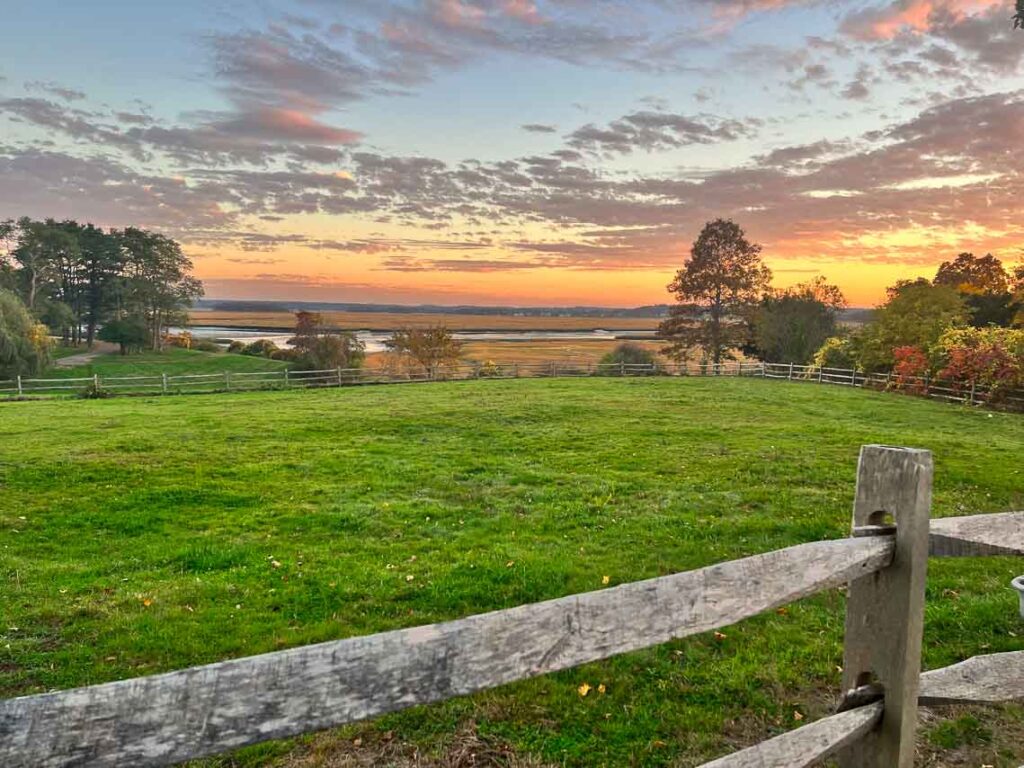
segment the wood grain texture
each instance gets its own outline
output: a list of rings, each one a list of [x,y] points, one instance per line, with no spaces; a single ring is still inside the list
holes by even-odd
[[[810,543],[697,570],[437,624],[308,646],[153,676],[0,702],[0,765],[7,767],[165,765],[266,740],[305,733],[420,704],[434,702],[711,630],[877,571],[891,564],[895,546],[891,536]]]
[[[865,446],[861,448],[852,524],[855,529],[883,523],[885,514],[891,515],[896,527],[896,550],[891,567],[851,583],[848,595],[844,647],[843,690],[850,690],[873,680],[885,687],[884,711],[880,727],[841,753],[838,761],[843,768],[909,768],[913,765],[928,553],[932,473],[932,459],[929,451],[881,446]]]
[[[1024,650],[973,657],[954,665],[924,673],[921,677],[919,702],[926,705],[976,703],[998,703],[1024,700]]]
[[[1024,555],[1024,511],[934,519],[930,525],[930,556],[941,557]]]
[[[812,765],[863,738],[881,721],[883,710],[883,702],[877,702],[863,707],[827,717],[748,748],[704,764],[699,768],[801,768]]]

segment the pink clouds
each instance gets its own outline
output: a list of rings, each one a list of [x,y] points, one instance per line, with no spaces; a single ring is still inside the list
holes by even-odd
[[[543,19],[534,0],[499,0],[495,3],[476,3],[465,0],[432,0],[428,3],[430,18],[447,28],[463,30],[482,30],[492,17],[510,19],[530,25],[542,24]]]
[[[938,18],[959,19],[985,11],[993,7],[1005,4],[1003,0],[897,0],[886,7],[869,8],[848,15],[842,25],[842,31],[854,37],[865,40],[889,40],[904,32],[922,33],[930,31]]]
[[[501,8],[505,15],[511,18],[533,25],[539,24],[544,21],[537,8],[536,3],[531,0],[503,0]]]
[[[483,9],[474,5],[467,3],[462,0],[435,0],[431,9],[431,16],[445,26],[458,29],[479,29],[483,24],[487,15]]]
[[[330,145],[357,144],[363,136],[359,132],[327,125],[318,121],[306,112],[296,109],[269,107],[261,107],[248,112],[243,112],[237,117],[219,124],[217,129],[234,133],[275,140],[306,142]]]
[[[738,18],[752,13],[779,10],[789,6],[810,4],[813,0],[721,0],[714,3],[714,12],[717,16],[729,18]]]

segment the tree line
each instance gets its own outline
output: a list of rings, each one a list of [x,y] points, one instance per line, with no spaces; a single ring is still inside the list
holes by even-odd
[[[133,227],[108,230],[70,220],[36,220],[25,218],[0,222],[0,290],[6,294],[4,319],[13,315],[18,302],[19,327],[25,323],[22,311],[67,345],[92,345],[97,338],[120,344],[123,351],[145,348],[161,349],[168,326],[187,322],[187,309],[203,292],[201,282],[192,276],[192,262],[184,255],[179,244],[165,235]],[[45,361],[45,349],[37,349],[33,356],[17,355],[9,345],[0,350],[0,369],[22,373],[36,372]],[[14,322],[0,318],[0,338],[13,335]]]
[[[743,230],[732,221],[720,219],[707,223],[692,246],[690,258],[667,288],[678,299],[659,328],[659,336],[667,342],[664,353],[682,362],[698,354],[703,362],[717,364],[740,353],[774,362],[896,373],[903,376],[930,374],[966,379],[987,386],[1024,387],[1024,263],[1008,269],[995,256],[963,253],[939,266],[933,279],[903,280],[888,288],[886,299],[862,326],[844,327],[838,320],[847,302],[839,289],[822,278],[777,291],[770,287],[771,273],[761,260],[761,246],[748,240]]]

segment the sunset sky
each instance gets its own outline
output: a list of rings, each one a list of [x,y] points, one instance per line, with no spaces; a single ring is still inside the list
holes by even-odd
[[[1017,262],[1024,242],[1024,32],[1013,32],[1011,0],[393,0],[176,0],[175,4],[116,0],[14,0],[0,35],[0,217],[68,217],[105,226],[137,225],[165,232],[183,242],[210,297],[420,303],[640,305],[668,301],[665,288],[706,219],[732,217],[759,243],[780,287],[822,274],[842,287],[853,305],[874,305],[894,279],[932,273],[937,263],[967,249]]]

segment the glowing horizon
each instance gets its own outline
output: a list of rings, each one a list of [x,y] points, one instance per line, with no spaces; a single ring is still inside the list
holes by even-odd
[[[13,55],[0,69],[0,218],[30,215],[155,229],[181,240],[211,298],[450,304],[635,306],[668,302],[666,288],[705,220],[730,217],[759,243],[780,287],[822,275],[842,288],[852,306],[873,306],[895,280],[933,275],[937,265],[963,251],[994,254],[1010,265],[1020,260],[1024,116],[1024,34],[1013,32],[1008,5],[994,0],[685,0],[676,7],[654,1],[585,4],[556,0],[349,0],[339,6],[317,0],[273,0],[259,11],[227,1],[182,0],[172,14],[155,7],[126,7],[112,0],[69,9],[55,0],[42,0],[9,21],[4,42]],[[56,32],[48,20],[58,13],[76,34]]]

